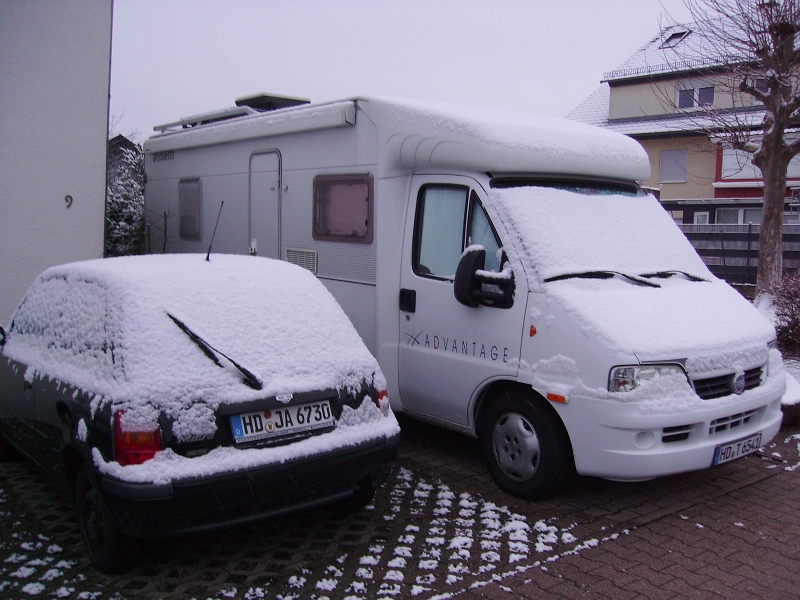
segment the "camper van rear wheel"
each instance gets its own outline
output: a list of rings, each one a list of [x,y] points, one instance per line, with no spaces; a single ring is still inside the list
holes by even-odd
[[[542,400],[515,390],[507,390],[489,403],[481,418],[479,433],[484,456],[493,477],[501,488],[518,497],[529,499],[537,499],[553,494],[562,488],[573,478],[574,466],[570,445],[565,431],[555,411]]]

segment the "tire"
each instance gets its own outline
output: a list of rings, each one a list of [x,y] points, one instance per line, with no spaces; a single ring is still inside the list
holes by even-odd
[[[530,500],[540,499],[555,494],[571,483],[575,475],[574,461],[570,441],[562,423],[555,410],[538,397],[513,390],[506,390],[489,402],[480,419],[479,435],[482,450],[490,472],[501,489],[515,496]]]
[[[352,511],[357,511],[362,509],[372,502],[375,494],[375,489],[370,478],[366,479],[361,481],[357,489],[354,490],[354,494],[350,500],[350,507]]]
[[[375,489],[370,478],[366,478],[359,482],[353,491],[353,495],[347,499],[339,501],[334,504],[334,512],[338,515],[342,515],[358,512],[372,502],[375,494]]]
[[[132,564],[135,553],[135,545],[132,540],[121,534],[115,525],[111,511],[105,498],[98,478],[90,470],[90,466],[85,464],[80,467],[76,481],[76,499],[80,528],[87,554],[94,567],[103,573],[118,573],[128,569]]]

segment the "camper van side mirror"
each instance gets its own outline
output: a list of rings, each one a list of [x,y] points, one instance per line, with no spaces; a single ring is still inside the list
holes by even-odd
[[[480,291],[481,285],[477,280],[476,275],[477,271],[484,268],[485,262],[485,249],[481,248],[468,249],[463,255],[457,267],[454,282],[454,295],[458,302],[467,306],[474,308],[479,306],[480,302],[478,301],[476,292]]]
[[[492,273],[482,272],[485,265],[486,250],[480,246],[466,249],[457,268],[454,283],[454,295],[458,302],[473,308],[481,305],[506,309],[513,306],[514,280],[509,268],[500,273]]]
[[[3,327],[1,325],[0,328],[0,347],[4,346],[6,341],[6,333]]]

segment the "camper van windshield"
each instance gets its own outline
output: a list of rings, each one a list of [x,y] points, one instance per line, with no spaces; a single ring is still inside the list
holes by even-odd
[[[488,194],[490,202],[507,228],[520,258],[543,282],[561,280],[576,274],[599,273],[619,273],[639,278],[656,273],[685,273],[695,278],[710,279],[711,275],[702,261],[670,216],[653,196],[642,192],[635,184],[623,185],[587,182],[517,180],[518,185],[493,185]]]

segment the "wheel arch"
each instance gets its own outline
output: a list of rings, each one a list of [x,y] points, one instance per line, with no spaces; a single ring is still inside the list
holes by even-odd
[[[494,400],[508,394],[512,391],[528,396],[535,403],[542,406],[559,428],[569,443],[569,449],[572,454],[572,459],[574,464],[574,452],[572,439],[560,415],[550,402],[529,385],[509,380],[499,380],[491,383],[482,390],[476,403],[474,412],[475,434],[480,438],[483,415]]]

